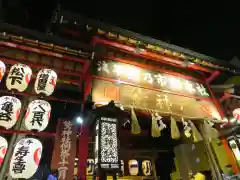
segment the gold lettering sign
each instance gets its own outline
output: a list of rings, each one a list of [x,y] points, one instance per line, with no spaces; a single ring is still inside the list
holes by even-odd
[[[185,96],[174,95],[166,93],[135,87],[128,85],[121,84],[121,85],[106,81],[97,79],[93,79],[93,86],[92,97],[94,102],[99,103],[105,103],[113,100],[116,102],[118,102],[124,106],[128,106],[132,105],[136,108],[143,109],[149,109],[156,110],[162,113],[171,114],[171,113],[180,116],[192,119],[197,118],[195,119],[210,118],[215,118],[220,120],[220,116],[217,110],[212,102],[201,100],[197,100],[193,98],[183,97]],[[111,94],[108,95],[105,93],[107,88],[114,89],[118,89],[118,96],[114,96]]]
[[[206,87],[202,84],[198,82],[194,82],[183,78],[174,76],[169,74],[146,70],[145,69],[130,65],[109,60],[105,60],[107,61],[99,61],[98,60],[96,70],[97,68],[97,74],[98,76],[102,76],[125,82],[136,84],[141,86],[145,86],[172,92],[184,94],[191,96],[206,97],[206,98],[210,96],[210,95]]]

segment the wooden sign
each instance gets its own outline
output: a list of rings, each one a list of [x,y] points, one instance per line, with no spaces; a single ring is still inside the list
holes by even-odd
[[[116,63],[115,61],[107,60],[103,61],[98,61],[96,64],[96,75],[105,77],[110,78],[115,80],[119,80],[120,83],[123,82],[135,84],[141,86],[153,88],[183,94],[190,96],[199,97],[203,97],[207,98],[211,96],[210,95],[207,86],[199,82],[186,79],[176,76],[165,73],[163,73],[156,71],[152,71],[135,66],[127,64],[121,63]]]
[[[202,100],[196,101],[196,99],[167,93],[163,92],[145,89],[124,84],[117,85],[111,82],[106,81],[97,79],[94,79],[92,85],[93,88],[92,93],[92,98],[95,103],[99,103],[108,102],[112,100],[123,105],[123,107],[128,107],[132,105],[137,109],[147,109],[156,110],[159,112],[167,114],[173,114],[187,118],[192,119],[202,119],[207,118],[212,119],[212,118],[216,119],[221,120],[220,114],[219,113],[214,105],[211,101]],[[114,96],[110,93],[106,93],[106,89],[111,88],[113,93],[113,85],[118,91],[118,96]]]
[[[76,152],[76,129],[74,125],[71,121],[65,120],[59,120],[57,128],[57,132],[55,140],[55,145],[52,160],[52,164],[51,166],[52,170],[58,170],[58,180],[72,180],[74,177],[74,164]]]

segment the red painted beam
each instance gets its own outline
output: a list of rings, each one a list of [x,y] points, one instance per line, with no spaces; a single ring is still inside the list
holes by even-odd
[[[31,135],[45,137],[55,137],[56,135],[56,133],[42,132],[36,132],[21,130],[16,130],[8,129],[10,130],[0,129],[0,134],[16,134],[14,133],[18,134],[22,134]]]
[[[133,56],[138,56],[144,58],[161,62],[172,65],[178,67],[186,67],[186,66],[184,61],[182,61],[176,58],[171,58],[163,55],[150,52],[146,50],[140,50],[140,52],[138,53],[136,53],[136,48],[118,43],[107,40],[102,39],[94,36],[92,44],[96,45],[97,44],[103,44],[117,48],[124,52],[125,52],[135,55]],[[188,68],[193,70],[197,70],[209,73],[213,72],[212,71],[208,69],[196,64],[193,64],[188,66],[187,67]]]
[[[162,92],[175,95],[191,98],[198,99],[198,100],[211,101],[212,103],[212,98],[207,98],[192,96],[179,93],[177,93],[169,91],[158,89],[151,87],[142,86],[135,84],[121,81],[113,79],[100,76],[92,75],[92,78],[94,78],[107,81],[115,83],[119,83],[132,86],[135,87],[137,87],[150,90]]]
[[[34,52],[40,54],[42,54],[55,57],[68,60],[81,63],[85,63],[87,61],[80,58],[78,58],[71,56],[64,55],[59,53],[54,53],[56,52],[41,49],[37,48],[30,47],[22,45],[16,44],[17,43],[7,42],[1,41],[0,44],[0,46],[4,46],[14,48],[20,49],[26,51]]]
[[[81,101],[77,100],[69,99],[58,98],[51,96],[47,96],[49,97],[44,97],[44,99],[49,100],[58,101],[71,103],[76,104],[81,104]],[[25,96],[30,97],[28,96],[33,97],[39,97],[41,96],[36,94],[25,92],[14,92],[14,94],[21,96]],[[0,93],[6,94],[10,94],[12,95],[13,93],[9,91],[4,90],[0,90]]]
[[[23,63],[31,67],[32,68],[50,68],[55,71],[59,74],[70,76],[77,76],[77,77],[82,75],[82,72],[74,72],[66,71],[55,69],[49,66],[37,63],[32,63],[28,61],[22,60],[18,60],[2,57],[0,57],[0,60],[9,64]]]
[[[220,72],[219,71],[215,71],[207,78],[206,82],[207,80],[207,84],[208,82],[209,84],[214,80],[220,75]]]
[[[162,69],[157,66],[154,66],[145,64],[141,64],[134,61],[132,61],[128,59],[124,59],[116,57],[103,57],[110,60],[112,60],[117,61],[123,63],[132,65],[142,68],[154,71],[157,71],[171,75],[183,78],[184,79],[194,80],[194,81],[198,82],[205,83],[205,81],[201,79],[195,78],[196,77],[186,75],[179,73],[169,70],[165,69]]]

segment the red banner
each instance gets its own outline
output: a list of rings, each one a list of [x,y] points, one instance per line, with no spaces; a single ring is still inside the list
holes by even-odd
[[[59,120],[57,128],[57,131],[55,141],[55,145],[52,160],[52,164],[51,166],[52,170],[58,170],[58,180],[72,180],[74,177],[74,164],[76,152],[76,129],[74,125],[71,121],[65,120]]]

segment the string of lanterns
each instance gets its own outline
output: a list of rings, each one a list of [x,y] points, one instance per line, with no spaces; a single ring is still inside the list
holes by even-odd
[[[41,95],[41,99],[31,101],[28,105],[24,118],[23,117],[25,128],[30,131],[34,130],[39,132],[45,130],[48,124],[50,118],[51,112],[51,105],[47,101],[43,100],[44,96],[49,96],[53,93],[56,86],[57,78],[57,73],[50,69],[41,69],[38,73],[34,85],[34,89],[35,93]],[[24,138],[17,142],[14,148],[12,156],[10,161],[9,172],[10,176],[17,179],[22,178],[27,179],[33,176],[37,170],[42,154],[42,143],[37,139],[30,137]],[[11,129],[18,121],[22,106],[21,101],[17,98],[13,96],[2,96],[0,99],[0,127],[7,129]],[[6,78],[6,86],[14,95],[14,91],[22,92],[26,90],[31,80],[32,75],[32,71],[30,67],[24,64],[14,64],[10,69],[8,74]],[[6,139],[0,136],[0,167],[4,159],[8,146]],[[0,83],[3,78],[6,71],[6,67],[4,63],[0,60]]]
[[[128,161],[128,170],[130,175],[135,176],[139,175],[140,172],[139,161],[135,159],[133,159]],[[141,170],[143,175],[146,176],[151,176],[152,174],[152,165],[150,160],[143,160],[142,163]],[[87,163],[86,174],[89,176],[94,175],[94,159],[87,159]],[[125,161],[121,160],[121,175],[125,175],[126,173],[124,171],[124,162]]]

